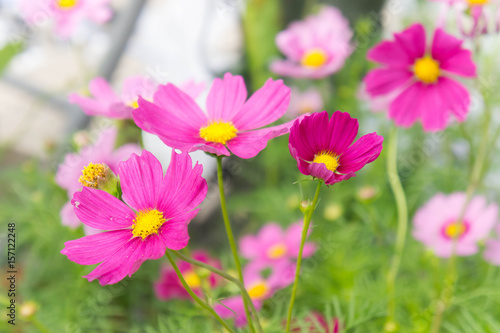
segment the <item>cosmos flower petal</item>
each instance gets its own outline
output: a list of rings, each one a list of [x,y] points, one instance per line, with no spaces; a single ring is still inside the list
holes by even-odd
[[[230,121],[238,112],[246,101],[247,96],[247,92],[245,84],[241,76],[234,76],[230,73],[226,73],[223,79],[215,78],[207,98],[206,106],[209,119],[213,121]]]
[[[349,173],[358,171],[367,164],[372,162],[378,158],[382,150],[383,137],[376,134],[376,133],[372,133],[363,136],[357,140],[354,144],[347,149],[344,154],[340,156],[339,163],[338,172],[343,173]]]
[[[426,106],[420,98],[420,94],[424,89],[421,82],[416,82],[401,92],[390,105],[389,110],[389,117],[394,120],[396,125],[407,128],[413,125],[421,115]]]
[[[402,68],[378,68],[380,69],[375,69],[369,72],[363,80],[366,85],[366,90],[371,96],[375,96],[384,95],[393,91],[397,89],[402,85],[406,84],[413,77],[413,73],[411,73],[408,69]]]
[[[402,32],[394,34],[394,38],[396,43],[405,51],[408,60],[412,63],[417,59],[423,57],[425,53],[426,47],[426,37],[425,30],[422,24],[418,23],[412,25],[408,28]]]
[[[188,232],[188,223],[198,214],[199,208],[191,211],[187,212],[167,221],[162,227],[159,231],[159,235],[163,241],[166,247],[172,250],[180,250],[187,246],[190,238]]]
[[[500,240],[492,239],[491,239],[486,242],[486,248],[483,255],[484,255],[485,260],[494,265],[499,266],[500,266]]]
[[[455,74],[467,77],[476,77],[476,67],[472,59],[472,53],[468,50],[462,48],[463,41],[447,33],[442,29],[438,28],[435,32],[432,44],[431,52],[433,59],[439,60],[440,68],[442,69]]]
[[[74,211],[74,207],[69,200],[63,207],[60,212],[60,214],[61,220],[63,225],[68,226],[72,228],[77,228],[81,223]]]

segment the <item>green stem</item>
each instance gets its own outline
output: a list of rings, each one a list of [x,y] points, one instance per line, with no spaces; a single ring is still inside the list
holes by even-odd
[[[402,255],[404,250],[408,225],[408,211],[406,198],[397,169],[397,156],[398,132],[395,126],[391,131],[389,142],[387,161],[388,179],[395,198],[397,208],[398,222],[397,235],[394,254],[392,258],[391,263],[387,278],[388,304],[388,316],[386,324],[388,324],[387,331],[390,331],[396,325],[395,320],[395,310],[396,306],[395,297],[395,285],[402,258]]]
[[[303,250],[308,231],[312,216],[317,204],[321,187],[323,181],[318,179],[318,184],[314,198],[312,204],[309,209],[305,214],[304,222],[303,227],[300,248],[297,260],[294,282],[293,286],[292,293],[289,305],[286,326],[286,332],[289,333],[290,331],[291,320],[292,316],[294,303],[297,290],[299,277],[300,273]]]
[[[179,278],[182,284],[186,290],[194,300],[198,304],[212,314],[212,315],[228,332],[235,333],[221,317],[216,313],[214,309],[202,300],[194,293],[185,280],[170,253],[170,250],[167,249],[166,254],[167,257]]]
[[[261,333],[263,332],[256,309],[255,308],[247,291],[244,286],[239,280],[223,271],[205,263],[198,261],[187,256],[179,252],[175,251],[174,250],[174,254],[181,259],[191,264],[205,269],[213,273],[218,275],[231,282],[238,286],[241,291],[243,298],[247,300],[248,304],[250,305],[250,309],[255,319],[256,317],[257,328],[258,332]]]
[[[223,156],[217,156],[217,169],[218,181],[220,196],[221,208],[226,232],[231,249],[232,254],[234,259],[236,268],[238,273],[239,280],[243,286],[244,284],[243,276],[236,245],[233,234],[228,214],[226,203],[223,180],[222,160]],[[245,312],[251,331],[255,332],[251,315],[250,316],[249,305],[246,299],[244,298],[244,304]]]
[[[35,318],[32,318],[28,320],[41,332],[44,333],[50,333],[50,331],[40,322]]]

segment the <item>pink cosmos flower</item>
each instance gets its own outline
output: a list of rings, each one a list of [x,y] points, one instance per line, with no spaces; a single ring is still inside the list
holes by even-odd
[[[489,234],[497,221],[498,207],[493,204],[488,206],[485,198],[478,196],[474,197],[467,207],[463,219],[463,223],[459,222],[460,214],[466,201],[466,194],[459,192],[447,196],[443,194],[437,194],[422,207],[417,212],[414,218],[414,225],[413,236],[427,247],[433,250],[437,256],[446,258],[451,256],[455,244],[455,254],[459,256],[467,256],[472,255],[478,252],[477,242],[485,239]]]
[[[207,98],[206,107],[208,115],[204,113],[191,97],[172,84],[160,87],[154,96],[154,104],[139,97],[139,108],[133,111],[133,118],[137,125],[145,131],[157,135],[167,146],[189,152],[199,150],[218,155],[230,155],[228,149],[234,154],[242,158],[250,158],[255,156],[267,146],[267,141],[275,137],[288,133],[293,122],[271,127],[261,128],[279,119],[285,113],[288,106],[290,95],[290,89],[283,84],[282,80],[275,81],[270,79],[246,101],[247,91],[242,77],[226,73],[223,79],[215,78]]]
[[[296,323],[292,323],[292,327],[291,332],[296,333],[305,333],[303,332],[312,333],[338,333],[340,325],[338,320],[339,319],[335,318],[329,323],[325,317],[320,313],[316,312],[312,312],[305,318],[305,322],[310,325],[307,327],[300,326]]]
[[[269,264],[273,264],[280,261],[289,261],[297,258],[299,252],[302,230],[302,223],[296,223],[292,225],[285,231],[277,223],[267,223],[259,232],[257,236],[248,235],[241,238],[240,243],[240,252],[243,257],[250,260],[257,261]],[[305,243],[303,254],[304,258],[312,256],[315,250],[315,245],[312,243]]]
[[[154,283],[154,288],[156,296],[161,300],[177,299],[191,299],[191,297],[182,285],[174,269],[170,266],[164,266],[161,271],[159,280]],[[197,274],[193,265],[183,261],[179,261],[177,264],[185,280],[192,290],[200,297],[202,296],[202,292],[201,277]],[[217,268],[221,267],[220,263],[218,260],[211,258],[207,252],[201,250],[199,251],[194,251],[191,257],[196,260],[210,265]],[[213,288],[217,286],[219,280],[216,275],[211,273],[208,278],[209,285]]]
[[[302,92],[297,89],[293,88],[291,94],[290,105],[287,114],[289,117],[294,118],[301,115],[314,112],[319,112],[323,107],[323,100],[319,91],[311,87],[309,90]]]
[[[368,93],[373,97],[381,96],[394,93],[394,98],[390,103],[389,116],[398,126],[410,127],[420,118],[425,131],[435,131],[444,129],[447,125],[450,112],[460,121],[465,120],[470,104],[470,95],[466,88],[458,82],[451,78],[455,75],[471,78],[476,76],[476,68],[471,56],[471,52],[462,47],[462,41],[448,34],[441,29],[435,30],[431,45],[427,45],[424,27],[420,24],[415,24],[402,32],[394,35],[395,40],[382,42],[369,51],[367,57],[371,60],[382,64],[383,68],[374,69],[368,73],[364,80]]]
[[[59,166],[55,178],[56,183],[61,187],[67,191],[69,199],[76,192],[81,190],[83,186],[79,181],[83,169],[91,163],[99,163],[107,165],[113,172],[117,173],[118,163],[127,159],[134,153],[139,154],[142,150],[137,144],[126,144],[114,150],[117,134],[116,128],[108,128],[101,131],[99,136],[94,144],[82,148],[79,153],[70,153],[66,155],[63,162]],[[63,207],[60,213],[63,225],[66,225],[75,228],[79,226],[81,222],[77,217],[69,200]],[[96,233],[98,231],[85,225],[84,226],[86,234]]]
[[[130,276],[148,259],[157,259],[163,256],[167,249],[180,250],[188,244],[188,224],[196,215],[199,209],[195,209],[205,198],[207,191],[207,183],[201,176],[202,168],[198,163],[193,167],[190,155],[172,152],[171,163],[164,177],[160,162],[149,151],[143,151],[141,156],[133,155],[126,161],[119,164],[118,169],[124,202],[104,191],[87,187],[80,192],[75,193],[72,201],[78,218],[85,224],[94,228],[107,231],[66,242],[65,247],[61,252],[71,260],[82,265],[92,265],[100,263],[92,272],[85,276],[89,282],[98,279],[101,285],[113,284],[123,279],[126,275]]]
[[[296,120],[290,131],[289,144],[290,153],[296,159],[299,170],[302,174],[325,180],[327,186],[353,177],[358,170],[377,159],[382,149],[383,137],[373,133],[362,136],[359,140],[353,143],[358,131],[358,120],[350,117],[349,113],[335,112],[329,120],[327,111],[304,117],[302,120]]]
[[[109,5],[109,0],[21,0],[20,7],[24,18],[30,25],[38,25],[42,24],[48,19],[54,21],[55,27],[55,31],[61,38],[67,38],[71,36],[79,24],[86,20],[94,21],[95,23],[102,24],[108,21],[112,16],[112,11]]]
[[[245,267],[243,274],[244,275],[245,287],[257,311],[261,309],[264,301],[272,296],[278,290],[284,288],[293,283],[294,278],[295,266],[293,263],[282,262],[270,267],[258,262],[252,262]],[[246,319],[243,300],[241,296],[234,296],[223,300],[219,304],[214,307],[215,311],[223,318],[235,318],[235,326],[240,327],[246,325]],[[271,268],[271,272],[268,277],[264,277],[264,270]]]
[[[288,58],[285,60],[276,60],[271,65],[271,71],[279,75],[297,78],[308,78],[319,79],[330,75],[340,70],[343,66],[346,60],[354,49],[350,42],[353,34],[349,26],[349,22],[336,7],[328,6],[324,6],[322,10],[316,15],[307,17],[304,21],[295,22],[291,23],[287,30],[280,32],[276,37],[276,43],[281,52]]]
[[[500,266],[500,224],[496,224],[496,238],[492,238],[487,240],[486,244],[486,248],[484,254],[484,258],[489,262],[494,265]]]
[[[154,81],[145,77],[136,76],[128,78],[124,81],[121,96],[118,96],[113,90],[110,85],[104,78],[99,77],[90,81],[89,86],[89,90],[94,98],[87,97],[74,93],[69,95],[69,101],[80,106],[85,113],[90,116],[100,116],[119,119],[132,119],[132,110],[138,107],[138,100],[139,96],[152,101],[154,94],[159,85]],[[181,85],[182,90],[194,98],[198,96],[204,88],[204,83],[197,84],[193,81],[189,81]]]

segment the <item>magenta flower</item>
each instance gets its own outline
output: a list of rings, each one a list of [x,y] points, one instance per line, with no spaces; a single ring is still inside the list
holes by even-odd
[[[492,238],[487,240],[486,243],[486,247],[484,253],[484,258],[489,262],[494,265],[500,266],[500,224],[497,224],[495,229],[496,233],[496,238]]]
[[[240,252],[243,257],[250,260],[262,262],[268,264],[273,264],[282,261],[290,261],[290,259],[296,259],[298,255],[300,246],[302,230],[303,228],[302,223],[296,223],[292,225],[285,231],[277,223],[267,223],[259,232],[257,236],[248,235],[241,238],[240,243]],[[305,243],[303,257],[306,258],[312,256],[315,250],[315,245],[312,243]]]
[[[424,27],[420,24],[415,24],[402,32],[394,35],[395,41],[383,41],[368,52],[368,59],[381,64],[385,67],[371,70],[364,79],[368,93],[373,97],[381,96],[394,93],[394,98],[390,103],[389,116],[398,126],[410,127],[420,118],[425,131],[435,131],[444,129],[447,125],[450,112],[460,121],[465,120],[470,104],[470,95],[466,88],[451,78],[455,75],[471,78],[476,76],[476,68],[471,56],[471,52],[462,47],[462,41],[448,34],[441,29],[435,31],[431,45],[427,45]]]
[[[55,31],[61,38],[67,38],[71,36],[79,24],[87,20],[100,24],[107,22],[112,16],[112,11],[109,5],[109,0],[21,0],[20,8],[23,16],[29,25],[39,25],[44,23],[48,19],[52,20],[55,25]]]
[[[281,52],[288,58],[285,60],[276,60],[271,65],[271,71],[279,75],[297,78],[308,78],[319,79],[330,75],[340,70],[343,66],[346,60],[354,49],[350,42],[353,34],[349,26],[349,22],[336,7],[324,6],[322,10],[317,15],[308,17],[303,21],[295,22],[291,23],[287,30],[280,32],[276,37],[276,43]]]
[[[261,309],[264,301],[273,296],[275,292],[293,283],[295,267],[293,263],[282,262],[272,266],[268,266],[258,262],[253,262],[245,267],[243,274],[244,275],[245,287],[257,311]],[[235,318],[235,326],[240,327],[246,325],[246,319],[243,300],[241,296],[234,296],[220,301],[220,303],[214,307],[215,311],[223,318]],[[271,272],[268,277],[264,277],[264,271],[271,268]]]
[[[116,128],[109,128],[101,131],[99,136],[94,144],[82,148],[79,153],[70,153],[66,155],[63,162],[59,166],[55,178],[56,183],[61,187],[67,191],[69,199],[76,192],[81,190],[83,186],[79,181],[83,169],[91,163],[107,165],[112,171],[116,173],[118,168],[118,163],[127,159],[134,153],[139,154],[142,150],[137,144],[126,144],[114,150],[117,134]],[[63,207],[60,213],[63,225],[66,225],[75,228],[80,225],[80,221],[75,214],[73,207],[69,201]],[[98,232],[96,230],[87,226],[83,226],[87,234]]]
[[[137,125],[145,131],[157,135],[167,146],[189,152],[199,150],[218,155],[230,155],[228,149],[234,154],[242,158],[250,158],[255,156],[267,146],[267,141],[275,137],[288,133],[293,122],[271,127],[261,128],[279,119],[285,113],[288,106],[290,95],[290,89],[284,85],[281,80],[275,81],[270,79],[246,101],[247,91],[242,77],[226,73],[223,79],[215,79],[208,95],[206,105],[208,115],[204,113],[191,97],[172,84],[160,87],[154,96],[154,103],[139,98],[139,108],[133,111],[133,118]]]
[[[193,168],[191,158],[186,154],[178,154],[173,151],[171,162],[164,177],[160,162],[149,151],[143,151],[142,156],[133,155],[126,161],[120,163],[118,169],[124,202],[104,191],[86,187],[80,192],[75,193],[72,201],[78,218],[85,224],[93,228],[108,231],[66,242],[65,247],[61,252],[71,260],[82,265],[92,265],[100,263],[92,272],[85,276],[89,282],[98,279],[101,285],[113,284],[134,273],[145,260],[161,258],[167,249],[178,250],[184,248],[189,242],[188,224],[196,215],[199,209],[195,209],[205,198],[207,191],[206,181],[201,177],[202,167],[196,164]]]
[[[413,234],[414,238],[421,242],[427,247],[431,249],[437,256],[446,258],[452,255],[454,244],[455,242],[455,254],[459,256],[467,256],[472,255],[478,252],[478,242],[485,239],[489,234],[497,221],[498,209],[496,205],[492,204],[488,206],[486,201],[483,197],[479,196],[474,197],[467,207],[461,224],[459,220],[461,211],[466,202],[466,193],[454,193],[448,196],[441,194],[437,194],[422,207],[417,212],[414,218],[414,227]]]
[[[358,132],[358,119],[351,118],[349,114],[338,111],[334,113],[330,119],[327,111],[304,117],[302,120],[296,120],[290,131],[289,145],[290,153],[296,160],[300,172],[305,175],[310,175],[316,178],[325,180],[325,184],[330,185],[353,177],[358,170],[377,159],[382,149],[383,137],[373,133],[362,136],[354,144],[353,142]]]
[[[311,88],[306,91],[302,92],[296,89],[292,89],[291,94],[290,105],[287,114],[290,118],[294,118],[301,115],[314,112],[318,112],[322,110],[323,106],[323,100],[319,91],[313,88]]]
[[[161,269],[160,278],[154,284],[155,295],[161,300],[178,299],[192,299],[191,297],[182,285],[174,269],[170,266],[166,266]],[[193,291],[200,297],[202,296],[202,278],[197,274],[193,265],[183,261],[179,261],[177,264],[186,282]],[[210,265],[217,268],[221,267],[220,263],[218,260],[211,258],[207,252],[201,250],[192,252],[192,258],[196,260]],[[210,273],[208,280],[210,287],[215,288],[220,281],[215,274]]]

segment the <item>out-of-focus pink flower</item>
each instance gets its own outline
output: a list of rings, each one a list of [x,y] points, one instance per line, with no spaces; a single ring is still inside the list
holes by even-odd
[[[118,131],[114,128],[108,128],[101,131],[98,137],[93,144],[82,148],[79,153],[70,153],[66,155],[63,162],[59,166],[55,178],[57,184],[67,191],[69,199],[76,192],[81,190],[83,186],[79,181],[83,169],[91,163],[102,163],[107,165],[113,172],[117,172],[118,163],[127,159],[134,153],[139,154],[142,150],[139,145],[133,144],[126,144],[115,150],[115,144]],[[76,215],[70,201],[63,206],[61,213],[62,224],[75,228],[79,226],[80,222]],[[87,234],[92,234],[98,231],[85,225],[84,228]]]
[[[295,270],[295,264],[288,262],[282,262],[269,266],[261,262],[254,261],[246,266],[243,273],[244,277],[245,287],[257,311],[260,310],[265,300],[273,296],[277,290],[284,288],[293,283]],[[219,302],[223,304],[216,305],[214,309],[222,318],[235,318],[235,326],[240,327],[246,325],[246,320],[243,300],[241,296],[233,296]],[[264,273],[270,268],[271,272],[267,278]]]
[[[158,88],[158,84],[154,80],[143,77],[137,76],[126,79],[123,84],[122,92],[120,96],[114,92],[109,83],[103,78],[98,77],[89,82],[89,90],[93,97],[87,97],[74,93],[69,95],[69,101],[80,106],[85,113],[90,116],[100,116],[119,119],[132,119],[132,110],[138,107],[138,100],[139,96],[152,102],[154,94]],[[204,88],[204,83],[197,84],[193,81],[188,81],[180,86],[182,90],[193,98],[196,98]]]
[[[40,25],[49,20],[54,22],[56,34],[63,38],[67,38],[71,36],[79,24],[85,20],[89,20],[99,24],[107,22],[112,16],[112,11],[109,5],[109,0],[21,0],[20,7],[24,20],[31,25]]]
[[[304,319],[305,325],[299,325],[296,321],[292,322],[291,328],[291,332],[298,333],[338,333],[340,327],[338,319],[334,317],[329,323],[327,320],[321,313],[316,312],[312,312]]]
[[[188,225],[198,212],[196,208],[205,198],[207,191],[207,183],[201,175],[202,167],[197,163],[193,168],[191,159],[188,154],[178,154],[173,151],[171,162],[164,177],[160,162],[148,151],[144,150],[141,157],[134,154],[125,162],[120,162],[118,169],[123,201],[102,190],[84,187],[82,191],[75,193],[72,202],[78,217],[83,223],[93,228],[107,231],[66,242],[65,247],[61,252],[71,260],[82,265],[94,265],[100,263],[94,270],[84,277],[91,281],[98,279],[101,285],[113,284],[136,272],[144,261],[158,259],[164,255],[166,249],[179,250],[185,247],[189,242]]]
[[[302,92],[296,88],[292,88],[291,94],[290,105],[287,114],[290,118],[294,118],[301,115],[309,113],[318,112],[322,110],[323,106],[323,100],[319,91],[313,88],[311,88],[306,91]]]
[[[266,146],[269,139],[288,133],[293,121],[281,125],[263,128],[282,117],[285,113],[289,103],[290,95],[290,89],[280,80],[275,81],[270,79],[246,101],[247,91],[242,77],[226,73],[223,79],[215,79],[208,95],[206,104],[207,114],[205,114],[192,98],[171,83],[160,87],[154,96],[154,104],[139,97],[139,107],[133,111],[133,118],[137,125],[146,132],[157,135],[167,146],[189,152],[200,150],[220,156],[229,156],[231,152],[241,158],[250,158],[255,156]]]
[[[310,175],[316,178],[324,180],[327,186],[353,177],[358,170],[377,159],[382,149],[383,137],[373,133],[364,135],[353,144],[358,132],[358,120],[350,117],[349,113],[335,112],[329,120],[329,114],[325,111],[320,113],[315,113],[300,120],[296,120],[290,131],[289,144],[290,153],[296,160],[300,172],[305,175]]]
[[[329,6],[324,6],[322,10],[316,15],[307,17],[305,20],[291,23],[287,29],[279,33],[276,37],[276,43],[281,52],[288,58],[285,60],[276,60],[271,65],[271,71],[279,75],[297,78],[308,78],[319,79],[330,75],[340,70],[343,66],[345,61],[354,49],[350,42],[353,34],[348,21],[337,8]]]
[[[413,236],[427,247],[433,250],[437,256],[446,258],[452,256],[453,250],[457,256],[467,256],[472,255],[478,252],[477,242],[486,239],[497,221],[498,211],[498,207],[493,204],[488,205],[486,199],[480,196],[476,196],[471,200],[466,209],[464,214],[463,221],[459,221],[461,212],[466,202],[466,193],[457,192],[447,196],[443,194],[437,194],[422,207],[417,212],[414,218]]]
[[[389,116],[398,126],[409,127],[421,118],[424,131],[435,131],[444,129],[448,123],[450,112],[460,121],[465,120],[470,104],[470,96],[468,90],[461,84],[450,77],[454,76],[471,77],[476,77],[476,67],[472,59],[471,52],[462,47],[463,41],[448,34],[441,29],[435,30],[431,45],[427,45],[424,27],[420,24],[415,24],[402,32],[394,35],[394,41],[383,41],[368,52],[367,59],[380,63],[383,67],[370,71],[365,78],[366,89],[371,97],[383,96],[394,93],[394,98],[390,103]]]
[[[496,229],[496,238],[487,239],[486,246],[484,253],[484,258],[489,262],[494,265],[500,266],[500,224],[497,224]]]
[[[191,299],[191,297],[182,285],[174,269],[170,266],[164,266],[161,270],[159,279],[154,284],[155,295],[161,300],[166,300],[178,298],[181,299]],[[177,264],[186,282],[194,292],[196,294],[201,297],[202,295],[202,277],[199,276],[196,271],[196,267],[184,261],[179,261]],[[217,268],[221,267],[220,263],[218,260],[211,258],[207,252],[201,250],[199,251],[193,251],[191,257],[196,260],[210,265]],[[210,287],[214,288],[218,285],[219,280],[215,274],[210,273],[208,280]]]
[[[272,265],[277,262],[284,261],[289,261],[297,258],[299,252],[302,230],[302,223],[296,223],[292,225],[285,231],[277,223],[268,223],[263,227],[256,236],[248,235],[241,238],[240,243],[240,252],[242,256],[248,259],[256,261],[261,261]],[[315,245],[312,243],[305,243],[303,257],[306,258],[312,256],[315,250]]]

